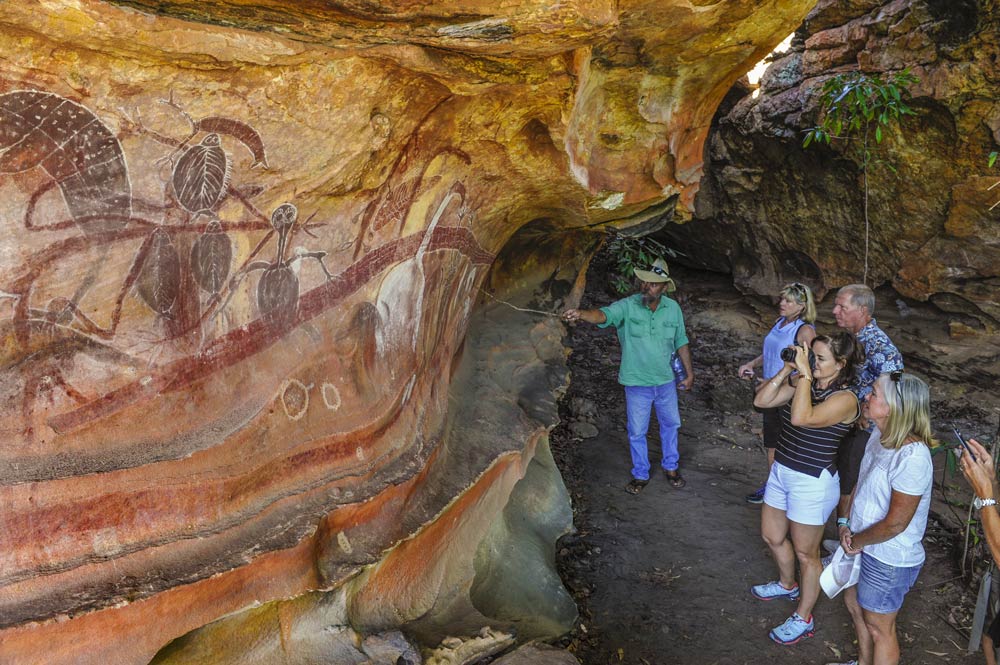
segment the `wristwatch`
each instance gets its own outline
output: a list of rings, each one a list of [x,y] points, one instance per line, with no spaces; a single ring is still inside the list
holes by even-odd
[[[997,500],[992,498],[988,498],[984,499],[977,496],[975,496],[972,502],[973,507],[978,510],[986,506],[990,506],[997,505]]]

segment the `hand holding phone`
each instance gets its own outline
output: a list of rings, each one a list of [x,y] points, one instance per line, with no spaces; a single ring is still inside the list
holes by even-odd
[[[957,428],[953,427],[953,431],[956,436],[967,454],[968,453],[974,463],[977,461],[977,458],[960,432]]]

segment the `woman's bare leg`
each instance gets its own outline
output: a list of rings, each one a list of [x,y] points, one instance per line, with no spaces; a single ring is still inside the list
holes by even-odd
[[[773,507],[765,503],[762,508],[761,517],[761,532],[763,540],[767,543],[779,568],[779,580],[782,586],[789,589],[795,587],[795,553],[791,542],[788,537],[790,523],[784,511]]]
[[[819,554],[819,549],[823,534],[824,525],[805,525],[790,520],[790,534],[795,556],[799,564],[800,576],[800,597],[797,612],[802,618],[807,619],[811,616],[813,608],[819,596],[820,588],[819,578],[822,571],[822,566]]]
[[[881,614],[862,609],[865,623],[872,638],[874,648],[872,665],[898,665],[900,653],[896,631],[896,621],[897,611],[890,614]]]
[[[857,600],[857,586],[853,585],[844,591],[844,601],[848,611],[852,618],[857,636],[858,646],[858,665],[872,665],[873,649],[873,641],[864,620],[863,611]]]

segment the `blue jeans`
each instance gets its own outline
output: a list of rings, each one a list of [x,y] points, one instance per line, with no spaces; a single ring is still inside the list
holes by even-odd
[[[655,407],[659,425],[662,450],[662,467],[667,471],[675,471],[678,467],[678,430],[681,425],[677,399],[676,380],[656,386],[625,386],[628,435],[633,465],[632,476],[637,479],[648,480],[650,467],[646,434],[648,430],[652,406]]]

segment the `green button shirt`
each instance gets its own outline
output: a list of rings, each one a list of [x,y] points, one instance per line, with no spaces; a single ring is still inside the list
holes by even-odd
[[[598,327],[615,326],[622,350],[622,356],[619,374],[619,383],[626,386],[651,386],[660,385],[675,380],[670,364],[670,356],[676,350],[688,344],[682,313],[678,304],[667,296],[662,296],[655,312],[644,305],[640,294],[636,294],[600,308],[608,320]]]

